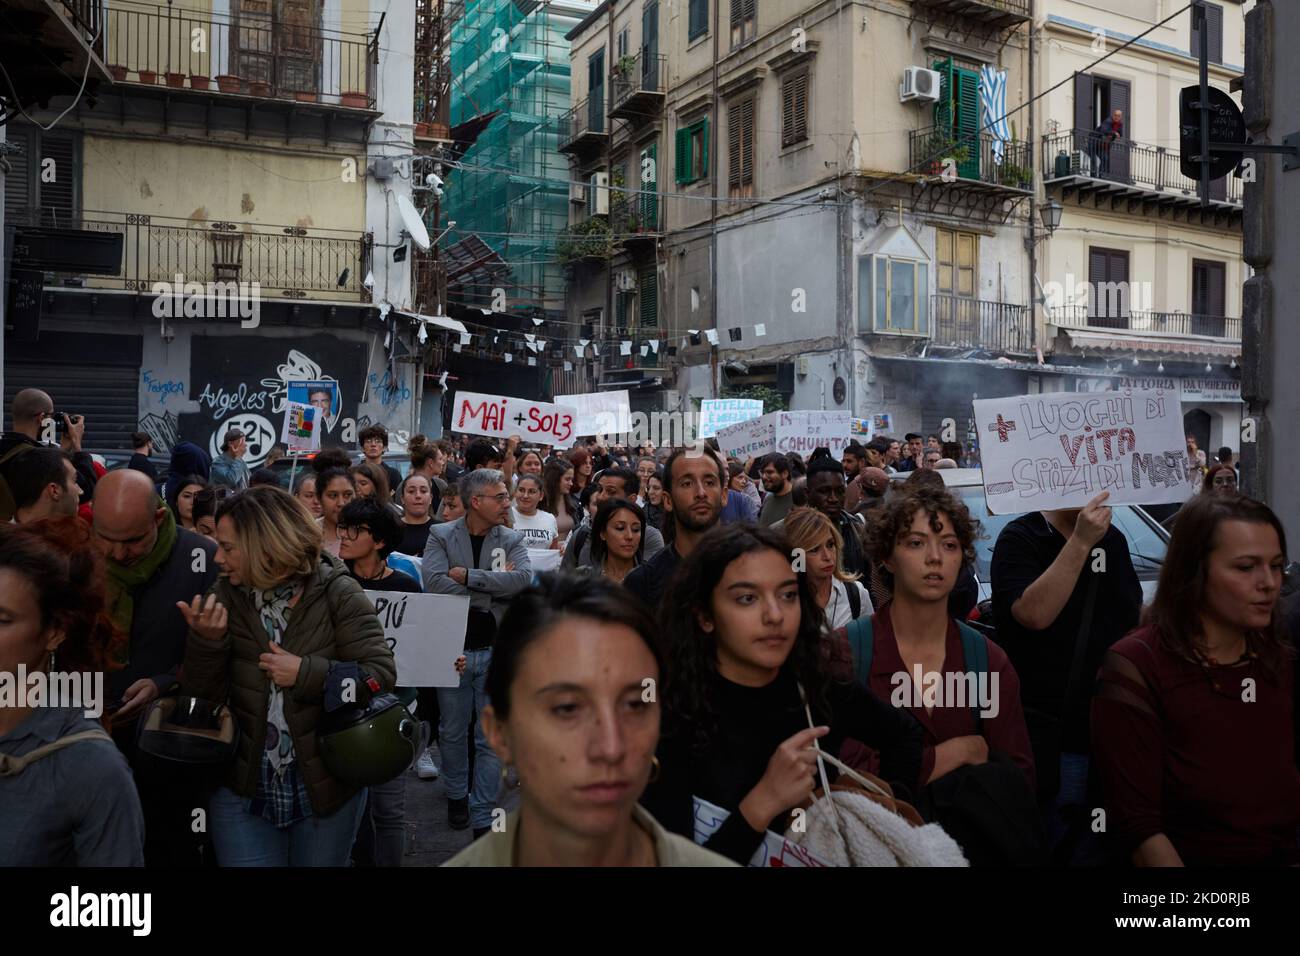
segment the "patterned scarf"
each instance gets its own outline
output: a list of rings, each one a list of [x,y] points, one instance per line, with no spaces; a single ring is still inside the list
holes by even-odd
[[[293,764],[296,755],[290,730],[284,715],[284,689],[272,682],[268,706],[268,720],[265,744],[267,756],[278,778]],[[303,581],[294,580],[265,591],[249,589],[256,609],[269,641],[277,645],[281,644],[288,625],[290,602],[303,586]]]

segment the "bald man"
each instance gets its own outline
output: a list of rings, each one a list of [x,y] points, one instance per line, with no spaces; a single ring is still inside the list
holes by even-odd
[[[178,672],[183,659],[188,628],[176,603],[206,592],[216,580],[215,546],[206,538],[180,528],[146,475],[130,468],[110,472],[99,481],[93,507],[93,542],[106,561],[110,614],[129,639],[122,658],[125,668],[108,673],[108,712],[114,713],[113,737],[134,769],[146,823],[145,865],[186,866],[201,864],[200,844],[191,831],[190,811],[201,804],[185,779],[176,769],[165,769],[140,758],[135,746],[139,717],[154,699],[178,690]]]
[[[81,503],[91,500],[96,483],[96,476],[91,456],[82,450],[82,439],[85,427],[84,417],[79,415],[54,414],[54,401],[47,393],[39,389],[23,389],[16,393],[9,408],[13,429],[0,437],[0,473],[8,480],[25,450],[44,446],[44,438],[52,437],[52,431],[48,426],[57,416],[61,429],[59,447],[69,454],[76,471]],[[5,521],[12,515],[0,515]],[[9,454],[19,448],[17,455]]]

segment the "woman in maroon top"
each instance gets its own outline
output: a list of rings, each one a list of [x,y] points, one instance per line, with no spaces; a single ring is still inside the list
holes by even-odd
[[[878,696],[908,709],[923,727],[924,744],[921,780],[930,783],[964,765],[986,763],[991,751],[1007,754],[1024,773],[1032,790],[1034,783],[1034,764],[1020,701],[1018,676],[1002,648],[980,636],[987,646],[988,668],[984,679],[977,678],[973,696],[969,680],[964,680],[968,665],[958,624],[948,613],[948,600],[966,561],[972,560],[975,526],[965,506],[945,490],[922,488],[896,497],[873,513],[867,544],[873,561],[889,570],[894,580],[892,599],[871,618],[874,644],[868,688]],[[914,680],[919,666],[922,677],[920,685]]]
[[[1292,648],[1280,629],[1277,607],[1286,552],[1285,533],[1275,514],[1263,504],[1239,495],[1198,495],[1182,507],[1161,573],[1158,592],[1142,626],[1114,645],[1103,660],[1092,708],[1092,743],[1105,793],[1109,832],[1138,866],[1295,864],[1300,861],[1295,830],[1300,823],[1300,776],[1294,752]]]

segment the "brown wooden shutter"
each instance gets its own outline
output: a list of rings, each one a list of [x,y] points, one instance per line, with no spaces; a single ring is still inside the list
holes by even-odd
[[[1085,73],[1076,73],[1074,77],[1074,113],[1075,149],[1088,149],[1088,138],[1099,123],[1094,111],[1094,85],[1092,76]]]
[[[741,145],[743,118],[743,107],[741,103],[735,103],[730,107],[728,121],[728,185],[731,192],[739,191],[742,181],[741,158]],[[741,0],[734,0],[737,4]]]
[[[76,140],[71,135],[48,131],[41,136],[39,154],[35,172],[42,222],[53,225],[70,226],[78,219],[77,186],[80,174],[77,164]],[[54,181],[46,182],[42,180],[43,167],[46,160],[54,160],[53,171]]]
[[[807,127],[807,88],[808,74],[806,69],[784,76],[782,86],[782,147],[802,142],[808,138]]]
[[[742,105],[742,125],[743,141],[741,153],[741,172],[742,186],[752,186],[754,177],[754,109],[755,101],[752,97],[746,99]]]

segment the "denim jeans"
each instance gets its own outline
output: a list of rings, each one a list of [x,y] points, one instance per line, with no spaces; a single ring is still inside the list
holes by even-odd
[[[493,651],[489,649],[465,651],[466,667],[458,688],[439,688],[439,752],[442,759],[442,775],[449,799],[464,799],[468,794],[471,825],[475,828],[490,828],[500,786],[500,761],[492,750],[482,729],[481,721],[475,721],[474,732],[475,757],[473,785],[470,789],[468,737],[469,725],[475,713],[481,714],[488,704],[485,684]]]
[[[405,847],[405,823],[404,819],[406,775],[404,771],[392,780],[367,788],[368,798],[353,852],[354,861],[358,866],[402,867]]]
[[[1060,787],[1046,820],[1048,845],[1055,861],[1070,866],[1098,866],[1106,864],[1105,853],[1098,833],[1093,831],[1093,810],[1089,798],[1090,757],[1086,754],[1062,753],[1060,760]],[[1055,860],[1058,855],[1065,852],[1061,845],[1068,840],[1073,842],[1064,860]]]
[[[324,817],[313,815],[288,827],[278,828],[268,821],[247,812],[247,799],[224,787],[219,787],[211,795],[208,805],[208,820],[218,864],[223,867],[345,867],[349,865],[350,855],[366,800],[366,791],[361,791],[334,813]]]

